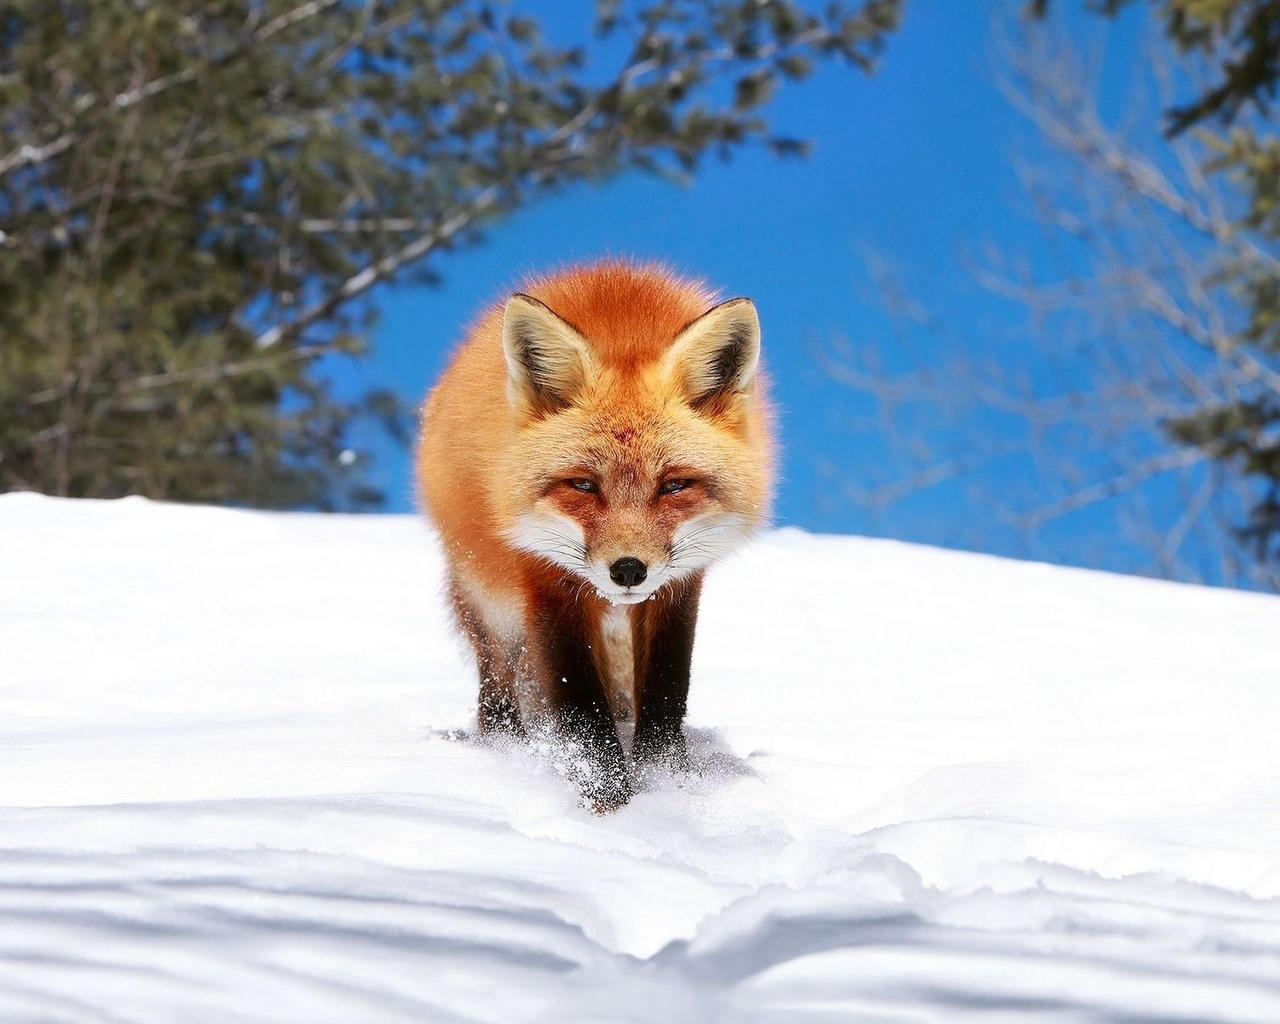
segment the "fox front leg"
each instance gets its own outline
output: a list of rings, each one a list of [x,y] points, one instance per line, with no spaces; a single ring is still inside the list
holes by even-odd
[[[517,653],[511,650],[510,645],[493,634],[457,579],[453,577],[450,581],[450,597],[458,624],[470,643],[476,658],[479,682],[477,710],[477,731],[482,736],[501,734],[522,738],[525,733],[517,694],[516,677]]]
[[[632,755],[638,767],[661,762],[680,771],[687,771],[689,766],[682,725],[686,712],[696,617],[701,586],[701,573],[676,583],[657,597],[636,607],[633,627],[637,700],[638,704]]]
[[[607,700],[605,689],[591,654],[592,637],[584,606],[572,597],[578,588],[551,587],[540,592],[529,625],[539,680],[557,731],[567,747],[567,774],[596,813],[606,813],[628,802],[632,792],[626,761]]]

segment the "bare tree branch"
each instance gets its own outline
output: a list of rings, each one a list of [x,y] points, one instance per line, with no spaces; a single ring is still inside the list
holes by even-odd
[[[1203,170],[1212,153],[1190,133],[1168,140],[1106,122],[1083,63],[1049,31],[1017,38],[998,34],[1002,92],[1035,128],[1047,155],[1038,165],[1021,167],[1023,185],[1046,244],[1032,259],[1016,260],[994,246],[972,269],[980,284],[1026,310],[1028,323],[1023,343],[995,361],[928,355],[909,368],[888,371],[867,353],[875,347],[829,343],[818,356],[826,376],[873,402],[896,455],[895,476],[846,488],[862,506],[877,514],[937,485],[970,479],[990,531],[1000,521],[1038,551],[1040,534],[1053,523],[1103,506],[1118,532],[1126,522],[1134,542],[1148,553],[1147,571],[1192,580],[1205,578],[1238,585],[1276,586],[1276,570],[1246,558],[1235,532],[1256,493],[1241,475],[1224,472],[1212,448],[1180,445],[1164,429],[1193,412],[1264,393],[1280,398],[1280,363],[1238,343],[1241,312],[1218,270],[1229,264],[1280,277],[1280,249],[1240,227],[1227,182]],[[872,265],[876,293],[891,317],[901,321],[906,288]],[[1217,567],[1204,567],[1199,554],[1208,547],[1224,552]],[[932,343],[933,353],[959,350],[969,339]],[[986,436],[982,425],[998,415],[1005,434]],[[1158,88],[1167,81],[1167,70],[1156,61],[1151,75]],[[1061,383],[1053,385],[1049,368],[1060,367]],[[1016,430],[1020,451],[1006,440]]]
[[[402,268],[437,249],[496,206],[501,191],[495,185],[478,194],[468,207],[442,222],[439,226],[352,276],[330,295],[305,309],[287,323],[276,325],[260,333],[255,340],[255,347],[265,348],[276,344],[286,337],[296,337],[313,324],[329,317],[336,309],[367,292],[376,285],[392,276]]]

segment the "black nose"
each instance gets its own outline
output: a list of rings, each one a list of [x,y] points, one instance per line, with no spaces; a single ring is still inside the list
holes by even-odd
[[[634,586],[644,581],[647,575],[647,568],[645,563],[634,557],[625,557],[617,560],[610,566],[610,578],[617,584],[628,587]]]

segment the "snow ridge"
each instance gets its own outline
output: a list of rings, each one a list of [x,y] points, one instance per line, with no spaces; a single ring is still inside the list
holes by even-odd
[[[1267,1022],[1280,1021],[1280,757],[1271,726],[1280,711],[1280,600],[872,541],[779,531],[712,574],[703,604],[690,707],[691,777],[653,776],[625,809],[596,818],[538,753],[472,742],[472,672],[445,619],[438,555],[426,527],[407,517],[323,517],[9,495],[0,508],[0,1021],[652,1021],[930,1021]]]

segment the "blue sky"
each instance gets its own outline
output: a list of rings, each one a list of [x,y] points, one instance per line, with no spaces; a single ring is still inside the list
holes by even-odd
[[[780,161],[759,150],[743,151],[727,164],[710,160],[687,188],[634,173],[599,187],[574,188],[489,226],[482,245],[446,255],[435,264],[441,286],[391,288],[381,293],[373,356],[359,371],[359,383],[390,387],[417,402],[435,379],[473,312],[531,271],[608,254],[660,259],[725,291],[754,298],[764,325],[766,358],[781,423],[782,470],[775,521],[817,531],[869,534],[1126,571],[1145,571],[1145,557],[1120,533],[1113,502],[1068,517],[1030,540],[994,514],[989,495],[1024,488],[1023,504],[1036,505],[1035,483],[1018,454],[984,460],[973,474],[917,493],[877,513],[860,506],[851,494],[902,478],[902,437],[910,423],[877,423],[867,400],[830,379],[814,354],[840,339],[891,368],[925,361],[1013,359],[1025,315],[976,284],[967,257],[986,243],[1035,258],[1042,236],[1026,211],[1013,163],[1027,148],[1030,131],[997,90],[991,50],[992,11],[1017,9],[1019,3],[913,0],[874,78],[832,65],[807,82],[781,90],[769,111],[777,130],[813,141],[808,159]],[[926,431],[945,456],[961,457],[983,446],[1018,448],[1012,427],[990,418],[952,425],[934,416]],[[897,328],[872,287],[872,265],[887,262],[934,326]],[[389,511],[407,511],[414,503],[410,454],[383,447],[378,473],[390,496]],[[1138,53],[1131,23],[1107,29],[1108,73],[1123,80]],[[1074,17],[1072,31],[1097,29],[1093,19]]]

